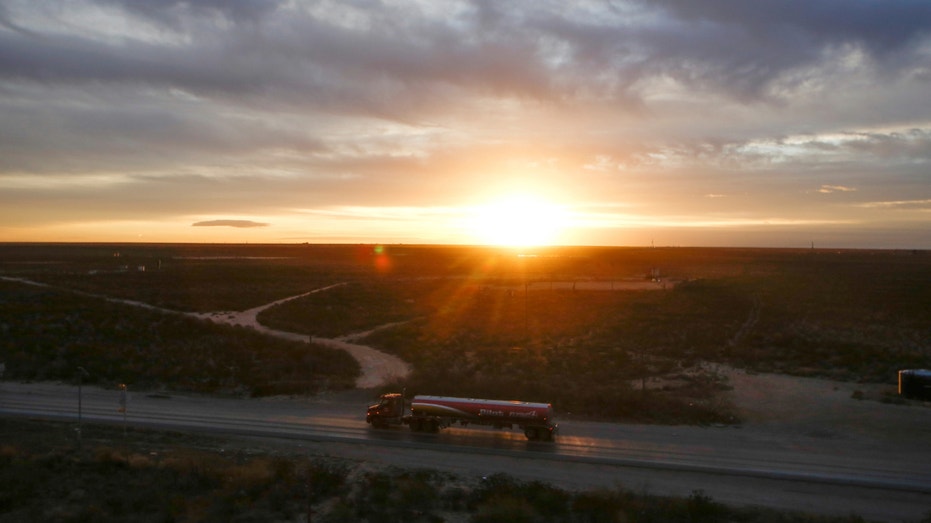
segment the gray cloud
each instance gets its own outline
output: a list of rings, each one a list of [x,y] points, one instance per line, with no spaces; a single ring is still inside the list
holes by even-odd
[[[915,52],[917,43],[926,42],[931,26],[931,7],[925,2],[785,2],[745,2],[722,0],[698,4],[673,0],[637,5],[620,14],[594,2],[571,18],[563,8],[542,3],[531,11],[516,3],[462,3],[449,19],[432,15],[410,3],[406,8],[373,3],[357,9],[350,3],[337,6],[359,22],[349,26],[314,12],[273,2],[183,2],[176,0],[141,2],[101,0],[102,5],[119,6],[126,16],[165,25],[169,42],[129,38],[102,40],[86,34],[43,34],[38,26],[30,34],[0,31],[0,74],[4,78],[40,82],[97,82],[171,87],[209,97],[246,97],[264,104],[273,99],[296,105],[349,111],[360,110],[405,120],[412,109],[424,110],[426,104],[452,103],[464,91],[542,100],[570,99],[594,95],[627,105],[645,95],[645,81],[670,77],[692,89],[717,90],[745,100],[764,96],[791,72],[816,65],[828,66],[849,43],[894,71],[914,67],[916,59],[928,66],[926,55]],[[216,23],[217,16],[233,22],[232,28]],[[663,6],[672,16],[661,18],[656,6]]]
[[[858,190],[853,187],[842,186],[838,185],[833,185],[823,184],[817,192],[824,194],[828,194],[836,192],[853,192]]]
[[[260,21],[263,17],[279,8],[284,2],[280,0],[149,0],[142,2],[131,0],[100,0],[104,4],[118,5],[128,12],[135,14],[179,31],[191,17],[219,17],[237,24],[254,23]]]
[[[270,224],[246,220],[240,220],[222,219],[220,220],[213,220],[196,222],[191,225],[194,227],[224,227],[243,228],[266,227]]]
[[[705,21],[724,26],[741,27],[747,42],[754,38],[761,43],[771,42],[796,43],[787,47],[788,52],[795,53],[812,43],[831,45],[854,43],[865,46],[872,53],[879,55],[900,50],[927,36],[931,30],[931,5],[921,0],[905,0],[892,3],[879,0],[852,2],[844,0],[763,0],[751,3],[738,0],[712,0],[699,3],[682,0],[659,0],[651,4],[664,6],[674,15],[688,21]]]
[[[919,47],[931,34],[931,4],[919,1],[889,3],[880,1],[850,2],[830,0],[814,1],[774,1],[742,2],[738,0],[716,0],[701,3],[682,0],[662,0],[651,4],[664,6],[673,17],[663,26],[646,31],[642,39],[649,47],[648,68],[654,71],[660,70],[691,86],[702,89],[709,87],[745,100],[771,97],[774,88],[784,88],[786,83],[794,87],[817,80],[819,75],[833,74],[850,53],[862,52],[867,59],[872,60],[887,74],[895,74],[919,64],[925,68],[928,64],[927,56]]]

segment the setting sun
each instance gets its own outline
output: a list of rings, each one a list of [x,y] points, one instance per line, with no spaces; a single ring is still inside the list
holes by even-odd
[[[528,246],[553,244],[566,224],[566,213],[561,207],[550,202],[526,195],[517,195],[498,200],[488,204],[476,207],[470,220],[473,235],[480,243],[501,246]]]

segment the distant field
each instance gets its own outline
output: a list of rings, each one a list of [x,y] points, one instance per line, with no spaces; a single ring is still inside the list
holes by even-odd
[[[242,310],[340,281],[347,285],[279,305],[260,315],[262,324],[315,336],[337,337],[396,322],[396,326],[374,332],[362,342],[403,357],[414,365],[414,373],[403,385],[411,392],[507,397],[553,402],[559,411],[588,416],[663,422],[730,422],[734,415],[716,398],[724,384],[710,363],[734,365],[752,370],[825,376],[843,380],[894,383],[898,368],[931,367],[931,253],[906,251],[861,251],[659,248],[552,248],[523,252],[502,249],[428,246],[201,245],[131,245],[0,245],[0,276],[15,276],[184,311]],[[116,351],[124,346],[147,347],[153,344],[151,330],[133,329],[117,337],[103,319],[85,321]],[[0,319],[0,330],[35,323],[37,319],[8,306]],[[656,290],[622,290],[611,282],[647,282],[657,277]],[[0,354],[7,362],[8,375],[20,372],[9,355],[17,348],[6,343]],[[0,305],[8,301],[17,285],[8,283],[0,295]],[[264,379],[286,382],[273,372]],[[58,361],[53,351],[44,357],[53,362]]]

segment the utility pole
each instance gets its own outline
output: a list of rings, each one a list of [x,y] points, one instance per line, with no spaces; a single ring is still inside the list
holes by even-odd
[[[127,431],[127,384],[120,384],[120,398],[119,400],[120,408],[117,410],[122,413],[123,417],[123,434],[125,438]]]
[[[311,523],[313,519],[313,508],[314,492],[312,470],[311,465],[308,465],[307,472],[307,479],[306,483],[307,493],[306,518],[306,523]],[[403,408],[403,396],[402,398],[402,410]]]
[[[82,444],[82,386],[84,377],[89,377],[89,373],[82,366],[77,367],[78,373],[78,425],[77,429],[78,449],[81,450]]]
[[[525,278],[524,285],[525,289],[524,290],[524,330],[525,338],[529,345],[529,337],[528,314],[528,299],[529,283]]]

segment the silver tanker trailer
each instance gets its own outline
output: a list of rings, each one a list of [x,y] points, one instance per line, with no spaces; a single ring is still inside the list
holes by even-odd
[[[464,426],[471,424],[511,429],[516,426],[523,430],[528,440],[552,441],[558,427],[554,420],[552,405],[547,403],[541,403],[418,395],[410,402],[410,410],[405,409],[407,402],[402,393],[390,393],[381,395],[378,403],[367,407],[366,422],[377,428],[383,428],[394,425],[408,425],[412,431],[433,432],[456,424]]]

